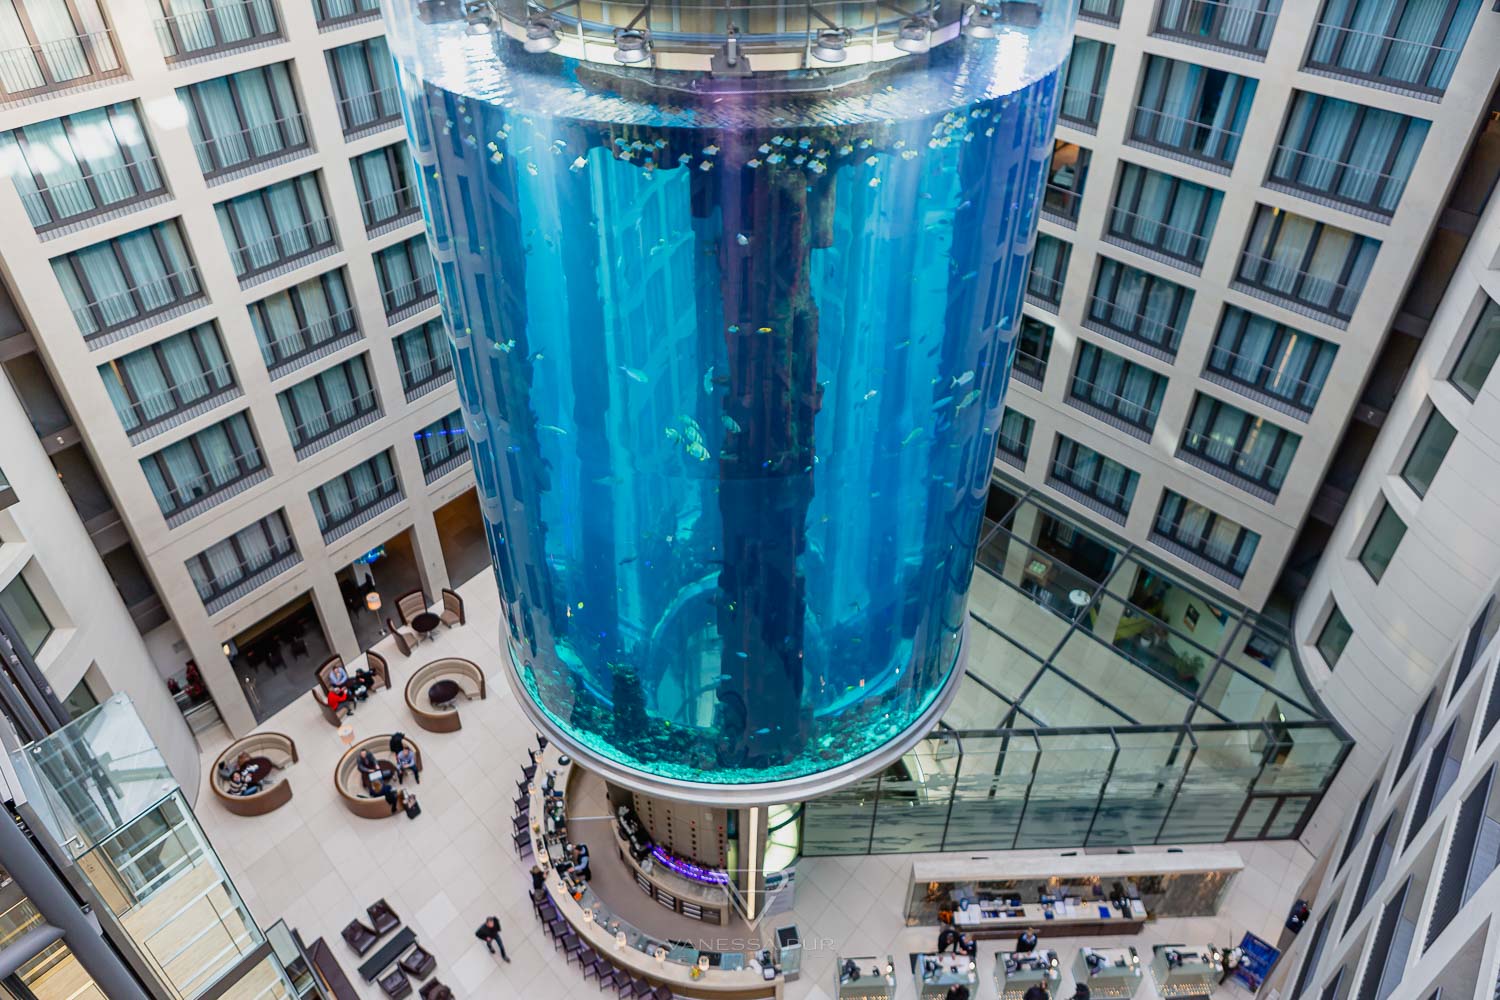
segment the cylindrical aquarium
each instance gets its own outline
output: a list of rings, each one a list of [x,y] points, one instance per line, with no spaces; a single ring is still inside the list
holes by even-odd
[[[1074,0],[964,6],[880,3],[528,2],[524,0],[400,1],[385,5],[442,293],[517,688],[544,730],[621,781],[722,799],[770,783],[826,787],[883,764],[930,729],[961,674],[966,600],[1052,137],[1060,68],[1070,48]]]

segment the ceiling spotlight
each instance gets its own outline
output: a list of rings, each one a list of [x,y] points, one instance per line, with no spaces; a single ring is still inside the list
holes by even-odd
[[[812,56],[820,61],[828,63],[842,63],[847,57],[846,45],[847,41],[847,32],[842,29],[822,29],[817,32],[815,44],[812,50]]]
[[[639,29],[624,28],[615,30],[616,49],[612,57],[618,62],[628,65],[638,64],[646,61],[649,55],[649,45],[646,33]]]
[[[977,5],[970,8],[963,19],[962,33],[968,37],[973,38],[987,39],[996,37],[994,15],[989,8]]]
[[[898,30],[898,36],[894,43],[894,47],[903,52],[918,54],[928,52],[931,46],[931,21],[923,17],[912,17],[901,25]]]
[[[526,39],[523,45],[525,51],[532,53],[544,53],[555,49],[559,43],[557,22],[548,15],[535,15],[528,19],[526,30]]]

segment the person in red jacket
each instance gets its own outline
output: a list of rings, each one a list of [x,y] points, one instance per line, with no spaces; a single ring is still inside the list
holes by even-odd
[[[342,705],[348,703],[350,716],[354,711],[354,706],[350,699],[349,691],[343,686],[336,685],[329,688],[327,696],[327,704],[336,714]]]

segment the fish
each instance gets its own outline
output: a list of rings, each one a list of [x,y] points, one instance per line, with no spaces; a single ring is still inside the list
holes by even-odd
[[[568,434],[568,431],[560,426],[548,424],[539,425],[538,430],[554,433],[565,436]]]
[[[863,399],[867,401],[874,398],[878,395],[878,390],[872,389],[863,395]]]
[[[526,167],[528,174],[534,177],[538,175],[538,168],[535,163],[527,163]]]
[[[702,383],[705,394],[713,394],[713,384],[714,366],[710,365],[705,371]]]
[[[496,348],[505,353],[510,353],[516,345],[516,340],[512,338],[504,342],[496,343]]]
[[[705,461],[709,459],[710,454],[706,448],[698,441],[692,441],[685,450],[687,454],[691,457],[699,461]]]
[[[750,241],[749,237],[742,233],[738,233],[735,238],[738,245],[743,247],[748,245]]]
[[[642,371],[622,365],[618,369],[632,380],[638,383],[644,384],[649,381],[649,377]]]
[[[956,408],[960,410],[974,403],[979,398],[979,391],[976,389],[971,391],[965,395]]]
[[[956,388],[967,384],[973,380],[975,374],[973,370],[968,370],[961,375],[956,377],[952,381],[952,386]]]
[[[769,727],[762,727],[754,731],[756,735],[765,735],[770,733],[771,731]]]
[[[924,432],[924,428],[920,427],[915,427],[908,434],[904,436],[901,442],[902,446],[906,446],[914,441]]]
[[[711,144],[704,147],[702,151],[705,156],[715,156],[721,149],[716,145]]]
[[[758,168],[762,162],[759,158],[752,158],[746,162],[746,166],[752,169]]]
[[[731,433],[740,433],[742,428],[731,416],[724,414],[721,418],[724,428]]]
[[[681,436],[679,431],[675,428],[671,427],[667,427],[665,430],[665,436],[670,440],[680,440]]]
[[[869,188],[878,188],[881,182],[879,177],[873,177],[868,183]]]
[[[587,161],[584,157],[580,155],[572,162],[570,169],[575,172],[582,170],[587,165]]]

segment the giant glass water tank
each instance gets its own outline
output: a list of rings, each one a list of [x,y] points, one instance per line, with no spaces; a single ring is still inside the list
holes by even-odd
[[[1061,65],[1071,44],[1073,0],[989,4],[601,2],[396,0],[386,12],[499,590],[514,686],[528,714],[563,746],[625,785],[707,801],[784,801],[882,768],[931,729],[962,674],[966,599],[1051,144]]]

